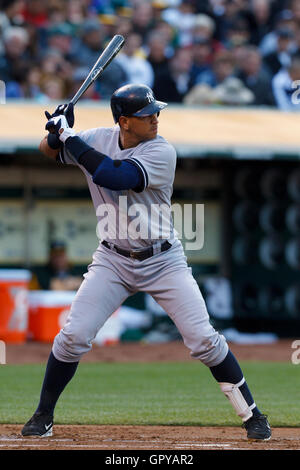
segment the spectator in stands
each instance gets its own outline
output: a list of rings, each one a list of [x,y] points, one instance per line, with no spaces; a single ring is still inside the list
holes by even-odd
[[[192,41],[193,32],[193,28],[195,23],[195,10],[193,6],[192,2],[186,1],[181,1],[170,7],[164,10],[161,15],[162,19],[171,25],[177,31],[178,37],[178,45],[181,47],[190,45]]]
[[[147,50],[148,48],[147,59],[152,67],[154,73],[155,79],[159,75],[168,72],[168,41],[166,35],[159,31],[154,30],[149,36],[147,42]]]
[[[41,72],[40,68],[37,63],[33,63],[29,65],[30,69],[27,75],[27,79],[24,84],[23,93],[23,98],[30,98],[39,102],[46,102],[47,98],[42,92],[40,88]]]
[[[187,105],[195,105],[208,106],[216,104],[216,98],[214,93],[214,89],[210,86],[204,83],[202,84],[194,85],[183,98],[183,103]]]
[[[13,26],[20,26],[24,25],[24,21],[22,13],[23,13],[25,6],[25,0],[0,0],[0,27],[6,26],[2,30],[3,32],[6,27]]]
[[[191,105],[211,105],[246,106],[252,104],[254,100],[254,94],[248,89],[244,85],[241,80],[235,77],[228,77],[219,85],[214,88],[207,86],[209,85],[202,84],[194,86],[184,98],[184,103]]]
[[[195,20],[192,32],[193,36],[193,43],[199,39],[200,40],[206,39],[210,43],[211,49],[211,54],[214,54],[220,50],[224,49],[224,47],[220,41],[215,37],[216,29],[216,24],[214,19],[209,16],[205,14],[199,14],[195,16]]]
[[[40,29],[35,27],[33,24],[26,24],[26,29],[28,36],[28,45],[27,49],[30,56],[33,61],[38,62],[41,49],[40,38],[40,34],[39,36]]]
[[[191,51],[192,51],[192,65],[190,73],[190,87],[194,86],[196,82],[199,75],[204,72],[211,72],[212,54],[212,50],[211,41],[207,38],[198,36],[194,38],[194,40]]]
[[[255,44],[257,46],[259,45],[264,36],[270,32],[272,24],[272,11],[271,2],[268,0],[251,0],[252,13],[251,18],[253,22],[252,25],[251,43]]]
[[[48,6],[47,2],[45,2],[38,0],[26,0],[22,13],[24,19],[27,24],[31,24],[38,28],[42,27],[47,25],[48,21]]]
[[[299,94],[300,86],[300,58],[296,56],[292,58],[291,64],[288,68],[284,68],[280,69],[278,73],[273,77],[272,82],[272,88],[275,100],[276,105],[280,110],[285,111],[300,111],[300,92]]]
[[[162,19],[159,21],[157,21],[155,28],[155,32],[158,32],[164,35],[168,44],[168,48],[170,49],[170,53],[174,53],[175,48],[178,47],[178,42],[177,31],[167,22]]]
[[[147,36],[155,26],[154,21],[154,14],[151,1],[143,0],[133,4],[133,10],[131,19],[132,23],[132,30],[141,37],[143,42],[146,40]]]
[[[3,35],[5,30],[11,26],[23,26],[23,22],[21,14],[24,7],[24,0],[0,0],[0,55],[4,53],[4,48]]]
[[[220,84],[227,78],[234,75],[235,69],[233,56],[231,52],[226,50],[218,52],[215,56],[213,60],[212,67],[202,72],[196,77],[195,84],[205,84],[214,87]]]
[[[290,4],[290,8],[296,22],[299,27],[300,21],[300,0],[291,0]]]
[[[74,58],[74,62],[79,66],[85,66],[91,68],[99,57],[99,53],[103,48],[106,33],[104,25],[100,24],[97,18],[91,18],[84,21],[81,26],[79,31],[79,35],[78,41],[74,46],[72,53],[72,57]]]
[[[121,51],[118,56],[118,62],[122,65],[123,69],[127,71],[129,83],[142,83],[152,88],[154,80],[154,73],[151,65],[145,57],[141,47],[142,47],[142,39],[140,35],[135,33],[130,33],[127,37],[124,45]]]
[[[251,31],[249,21],[245,18],[241,16],[236,18],[228,25],[227,29],[226,40],[223,41],[224,45],[229,49],[237,46],[249,44],[251,41]]]
[[[255,97],[253,92],[247,88],[245,86],[241,80],[236,77],[228,77],[221,84],[214,88],[214,92],[215,102],[220,105],[237,106],[246,106],[254,103]]]
[[[127,37],[132,31],[132,25],[131,20],[130,18],[126,16],[122,16],[118,15],[116,18],[116,20],[114,28],[114,33],[122,35],[123,37]]]
[[[220,14],[216,17],[217,21],[217,26],[218,36],[223,44],[225,44],[228,42],[229,30],[232,30],[233,26],[239,24],[238,28],[240,29],[242,22],[245,23],[248,19],[246,12],[248,2],[242,2],[238,0],[224,0],[223,4],[223,8],[220,12]],[[248,23],[245,30],[249,31],[249,25]]]
[[[192,56],[190,48],[178,48],[175,52],[174,56],[169,60],[169,64],[168,71],[158,76],[154,84],[153,89],[155,95],[157,99],[162,101],[178,103],[182,102],[185,95],[190,90],[190,75],[192,64]]]
[[[70,80],[70,78],[73,74],[73,68],[71,63],[65,60],[65,59],[59,51],[55,50],[48,50],[46,54],[44,55],[42,61],[41,59],[40,66],[41,76],[45,75],[49,76],[50,75],[54,75],[64,80]]]
[[[48,30],[48,39],[47,48],[49,49],[58,51],[63,56],[66,61],[72,62],[74,57],[73,48],[73,29],[69,23],[63,22],[65,23],[60,23],[56,25],[51,26]]]
[[[29,287],[33,290],[77,290],[79,287],[83,279],[81,270],[71,266],[68,258],[66,244],[60,241],[56,241],[51,244],[49,254],[49,258],[46,266],[36,267],[33,271],[32,279]]]
[[[66,5],[66,21],[70,24],[72,25],[73,29],[77,32],[84,21],[86,17],[87,13],[87,5],[85,5],[85,3],[80,0],[67,0]]]
[[[291,10],[282,10],[275,15],[274,25],[270,32],[263,37],[258,47],[263,57],[264,56],[271,53],[276,51],[277,47],[277,39],[278,41],[277,31],[281,29],[288,29],[295,33],[297,26],[294,16]]]
[[[290,54],[294,56],[295,55],[300,56],[300,27],[298,28],[297,28],[293,36],[294,39],[291,43],[288,51],[289,51]]]
[[[289,29],[280,29],[276,32],[277,36],[277,50],[268,54],[263,58],[263,62],[269,70],[273,77],[283,66],[285,68],[290,66],[291,60],[291,49],[292,41],[294,37],[293,32]]]
[[[212,41],[214,36],[215,30],[215,21],[209,16],[205,14],[197,14],[194,18],[192,30],[192,35],[194,40],[198,38],[204,39],[202,38],[204,38],[208,40],[208,41]]]
[[[66,1],[62,2],[59,0],[50,0],[51,2],[48,7],[47,16],[47,27],[57,26],[58,25],[63,23],[67,23],[66,12]]]
[[[16,63],[21,59],[30,59],[28,51],[28,45],[29,39],[27,31],[24,28],[16,26],[12,26],[5,29],[3,34],[4,48],[4,54],[0,56],[0,74],[1,80],[7,82],[13,79],[13,69]]]
[[[40,88],[43,94],[50,100],[55,100],[60,101],[64,100],[69,96],[70,88],[70,82],[58,76],[53,74],[43,75],[40,81]]]
[[[244,48],[244,52],[241,56],[237,77],[241,79],[246,87],[254,93],[255,97],[254,105],[259,106],[259,105],[274,106],[275,104],[271,86],[270,87],[272,76],[263,66],[261,56],[257,47],[255,46],[248,46]]]
[[[40,82],[41,74],[40,69],[37,64],[32,63],[25,61],[20,60],[15,63],[12,72],[12,77],[13,79],[6,83],[6,98],[22,99],[26,98],[33,99],[39,102],[46,102],[47,98],[45,94],[43,94],[40,88]]]

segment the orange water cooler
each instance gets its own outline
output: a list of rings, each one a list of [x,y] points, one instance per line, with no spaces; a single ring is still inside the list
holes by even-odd
[[[35,341],[48,342],[52,342],[56,335],[64,325],[70,310],[72,302],[75,296],[76,292],[70,291],[31,291],[29,294],[29,312],[28,335],[28,339]]]
[[[0,340],[9,343],[21,343],[26,342],[28,321],[28,287],[31,276],[30,271],[21,269],[0,269]]]

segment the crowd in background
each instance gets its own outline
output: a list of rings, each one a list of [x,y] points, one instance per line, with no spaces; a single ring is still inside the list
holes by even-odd
[[[44,103],[54,100],[64,102],[74,94],[103,49],[114,34],[122,34],[125,38],[125,44],[121,52],[84,96],[85,99],[108,100],[115,89],[126,83],[143,83],[152,87],[157,99],[171,103],[185,103],[191,105],[213,105],[272,106],[283,110],[300,109],[297,100],[293,99],[300,76],[300,0],[28,0],[0,0],[0,80],[5,81],[7,98],[30,99]]]

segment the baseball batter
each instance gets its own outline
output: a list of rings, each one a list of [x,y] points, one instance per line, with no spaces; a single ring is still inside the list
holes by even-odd
[[[238,363],[228,346],[224,337],[212,327],[203,297],[187,263],[181,242],[177,239],[169,211],[160,211],[160,207],[170,207],[176,163],[176,151],[158,132],[158,118],[161,111],[167,104],[156,100],[151,89],[143,85],[127,85],[115,91],[111,99],[111,108],[116,126],[108,128],[99,127],[77,133],[73,130],[74,118],[72,105],[60,105],[52,115],[46,112],[48,120],[46,129],[52,131],[41,141],[40,150],[47,156],[59,159],[62,163],[76,165],[85,173],[98,220],[99,245],[73,303],[66,324],[56,337],[48,361],[38,406],[33,416],[24,426],[22,436],[52,436],[53,419],[56,402],[67,384],[72,379],[82,355],[88,352],[97,333],[113,312],[131,295],[139,291],[149,293],[173,320],[193,358],[198,359],[210,369],[214,377],[242,420],[249,439],[269,440],[272,434],[266,417],[257,408]]]

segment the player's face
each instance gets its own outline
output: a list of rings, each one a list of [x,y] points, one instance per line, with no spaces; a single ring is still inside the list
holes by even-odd
[[[141,140],[139,141],[150,140],[156,137],[158,129],[158,113],[149,116],[145,116],[137,117],[133,116],[129,117],[129,132],[133,135]]]

